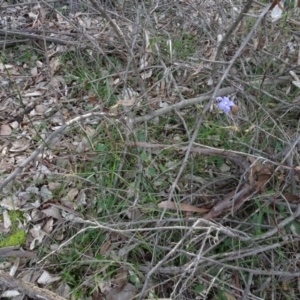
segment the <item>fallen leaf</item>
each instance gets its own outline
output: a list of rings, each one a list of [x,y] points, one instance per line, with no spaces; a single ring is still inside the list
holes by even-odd
[[[31,70],[31,74],[33,77],[37,76],[38,72],[38,71],[37,67],[33,67]]]
[[[137,290],[133,284],[127,283],[121,290],[118,288],[114,288],[109,291],[109,292],[106,296],[106,300],[127,300],[134,299],[137,293]]]
[[[6,228],[10,228],[12,224],[10,217],[6,209],[5,211],[4,209],[3,214],[3,218],[4,226],[5,230]]]
[[[16,290],[9,290],[5,291],[5,292],[1,294],[1,299],[5,298],[3,297],[7,298],[10,298],[15,297],[21,294],[20,293],[20,292]]]
[[[62,218],[60,212],[58,208],[54,206],[51,206],[45,209],[41,210],[45,215],[49,217],[49,216],[55,219],[60,219]]]
[[[0,206],[7,209],[8,210],[18,210],[25,202],[24,200],[19,198],[14,195],[12,195],[12,196],[1,199],[3,200],[0,202]]]
[[[21,259],[17,258],[14,263],[14,265],[10,268],[9,275],[11,276],[15,276],[16,273],[19,267],[20,261],[20,260]]]
[[[268,163],[263,164],[259,161],[256,161],[252,166],[248,177],[250,186],[258,192],[263,193],[265,188],[265,184],[268,182],[272,175],[273,171],[272,165]]]
[[[41,188],[40,194],[43,201],[47,201],[53,199],[53,195],[51,191],[50,191],[46,185],[43,185]]]
[[[22,152],[24,151],[29,147],[30,143],[26,138],[22,138],[12,143],[12,147],[8,150],[11,152]]]
[[[125,270],[124,272],[121,272],[115,275],[112,281],[112,282],[118,289],[122,289],[128,282],[128,274]]]
[[[75,188],[71,188],[68,192],[66,196],[61,199],[63,201],[73,201],[78,194],[79,191],[76,189]]]
[[[37,241],[39,245],[40,244],[45,236],[47,234],[41,230],[41,226],[39,225],[35,225],[30,231],[31,234],[34,239],[32,241],[30,245],[30,250],[32,250],[35,248],[35,244]]]
[[[111,246],[111,242],[112,241],[108,240],[104,242],[100,248],[100,254],[106,254]]]
[[[53,224],[54,222],[52,218],[50,219],[49,219],[43,227],[43,230],[48,234],[50,234],[52,232],[53,228]]]
[[[272,10],[271,14],[272,22],[274,22],[278,20],[282,17],[283,11],[283,3],[281,2],[279,2]]]
[[[49,272],[46,271],[45,270],[37,281],[40,284],[47,284],[60,280],[61,278],[60,276],[56,276],[56,277],[51,276]]]
[[[1,124],[0,131],[0,136],[7,136],[11,134],[12,132],[12,130],[9,125],[7,125],[3,124],[2,126]]]
[[[62,65],[58,57],[53,58],[50,62],[50,66],[52,76],[53,75],[59,70]]]

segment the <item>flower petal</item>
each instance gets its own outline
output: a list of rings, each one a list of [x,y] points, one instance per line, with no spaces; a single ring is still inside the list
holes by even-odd
[[[224,107],[223,111],[228,114],[229,113],[231,109],[230,110],[230,106],[225,106],[227,107]]]
[[[224,110],[227,106],[223,101],[219,103],[218,106],[219,109]]]
[[[228,102],[228,106],[235,106],[234,102],[230,100]]]

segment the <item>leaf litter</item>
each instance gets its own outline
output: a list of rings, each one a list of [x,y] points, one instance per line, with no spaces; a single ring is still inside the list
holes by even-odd
[[[124,270],[118,271],[124,257],[136,256],[136,260],[131,262],[148,265],[153,259],[151,250],[138,246],[152,234],[130,234],[130,224],[141,224],[143,229],[152,228],[153,217],[144,224],[143,216],[159,213],[164,209],[172,211],[170,217],[179,212],[200,214],[203,220],[214,220],[229,212],[235,214],[255,196],[265,195],[271,180],[279,180],[278,169],[273,162],[261,158],[255,153],[249,156],[246,149],[241,154],[224,147],[216,137],[223,134],[219,128],[209,136],[201,136],[198,142],[210,140],[209,147],[194,145],[192,149],[193,160],[202,172],[201,185],[208,184],[221,174],[235,173],[238,178],[244,172],[243,182],[226,182],[225,186],[220,178],[214,188],[222,192],[214,194],[207,188],[198,195],[195,186],[201,189],[187,174],[177,185],[178,195],[188,203],[162,199],[176,178],[176,172],[186,149],[186,136],[190,134],[189,117],[196,118],[203,107],[197,104],[195,108],[181,111],[174,117],[179,124],[158,125],[165,117],[159,117],[149,133],[129,125],[121,117],[117,122],[90,118],[75,123],[63,136],[58,138],[23,169],[14,182],[2,190],[3,196],[1,200],[3,234],[9,233],[15,225],[26,228],[27,236],[24,249],[6,247],[16,257],[31,257],[42,247],[53,250],[64,244],[70,245],[71,230],[74,236],[84,228],[75,223],[76,217],[86,210],[85,221],[94,220],[93,210],[100,214],[99,220],[89,225],[109,224],[97,242],[95,249],[91,245],[88,253],[79,242],[75,241],[82,254],[91,260],[108,258],[115,262],[113,271],[85,269],[83,292],[90,285],[91,276],[98,272],[106,279],[99,285],[97,297],[104,294],[106,299],[130,299],[135,297],[141,289],[140,284],[131,279],[140,273],[131,266]],[[158,42],[150,30],[142,29],[139,36],[142,46],[133,43],[139,77],[144,80],[144,87],[137,84],[133,75],[124,86],[124,74],[119,73],[130,54],[125,51],[117,33],[108,26],[101,15],[77,14],[66,17],[57,10],[41,4],[11,5],[4,2],[5,13],[1,13],[0,21],[7,34],[18,34],[29,40],[40,40],[36,44],[46,55],[41,58],[31,54],[31,46],[26,42],[18,48],[29,56],[25,61],[0,62],[0,82],[6,92],[0,92],[1,116],[5,122],[0,126],[0,136],[7,138],[1,149],[0,171],[5,175],[9,174],[24,162],[48,135],[61,127],[69,120],[99,107],[103,110],[123,116],[130,114],[143,115],[159,108],[165,109],[199,92],[194,86],[204,89],[209,79],[210,60],[215,60],[217,52],[213,42],[206,38],[200,48],[203,61],[195,63],[192,50],[181,62],[179,55],[192,45],[180,49],[180,43],[201,34],[197,28],[220,22],[223,29],[225,20],[215,14],[208,2],[204,1],[201,8],[206,12],[205,18],[199,18],[198,4],[193,2],[179,5],[174,15],[182,21],[181,27],[189,34],[176,41],[177,28],[165,14],[170,13],[159,6],[150,8],[155,29],[168,28],[171,37],[163,48],[170,66],[164,65],[157,54]],[[75,53],[76,48],[87,52],[86,60],[93,59],[92,52],[104,51],[103,59],[111,66],[105,66],[98,75],[109,74],[111,80],[104,79],[104,85],[108,91],[106,95],[101,94],[101,88],[85,89],[95,80],[102,83],[98,78],[88,78],[79,84],[80,75],[68,81],[68,72],[62,58],[67,51]],[[28,277],[28,281],[57,288],[65,298],[69,296],[71,280],[58,286],[61,276],[59,268],[51,268],[53,262],[50,258],[39,271]],[[233,120],[231,109],[225,109],[230,125],[224,121],[220,127],[242,128],[247,135],[257,129],[247,118],[246,105],[239,103]],[[132,43],[135,29],[126,15],[115,22],[129,35]],[[115,162],[107,167],[104,160],[112,153],[124,153],[118,170]],[[145,155],[140,155],[147,171],[144,186],[138,180],[145,168],[133,158],[139,156],[139,148],[145,149]],[[289,47],[286,54],[287,63],[291,64],[299,58]],[[229,59],[236,46],[234,39],[224,53],[225,59]],[[299,203],[299,197],[293,193],[282,193],[288,201]],[[15,224],[8,211],[20,211],[23,215]],[[85,33],[81,36],[97,46],[101,40],[101,48],[94,48],[77,36],[79,31]],[[156,187],[155,194],[160,196],[151,204],[153,194],[141,192],[144,187],[147,192]],[[204,156],[222,158],[222,163],[205,161]],[[297,87],[298,75],[293,73],[289,83]],[[71,266],[63,271],[70,276],[76,270]],[[258,65],[249,55],[245,54],[245,61]],[[14,267],[14,273],[22,271],[23,264]],[[236,32],[237,36],[244,33],[242,24]],[[128,132],[135,134],[134,141],[130,140]],[[114,145],[106,150],[108,139]],[[111,181],[107,180],[112,174],[119,174]],[[213,124],[206,124],[207,128],[213,132]],[[153,289],[158,295],[164,295],[163,291]],[[176,279],[179,284],[183,283],[183,276]],[[166,269],[159,268],[160,277]],[[293,223],[292,231],[296,234],[297,229]],[[258,52],[260,47],[258,42],[254,49]],[[106,128],[105,135],[101,132],[100,127]],[[148,197],[149,204],[140,200]],[[273,8],[271,20],[277,13]],[[90,165],[88,173],[83,165]],[[88,241],[92,245],[96,235]],[[220,96],[229,100],[229,94]],[[124,124],[129,127],[125,129],[118,124]],[[234,139],[236,132],[227,139]],[[136,167],[127,170],[131,164]],[[62,221],[70,227],[62,226]],[[7,264],[6,270],[13,268]],[[6,258],[7,251],[1,254]],[[218,120],[223,116],[215,115]]]

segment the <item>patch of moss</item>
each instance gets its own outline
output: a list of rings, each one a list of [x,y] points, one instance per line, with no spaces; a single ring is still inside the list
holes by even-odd
[[[3,235],[5,234],[0,235],[0,248],[5,247],[15,246],[24,244],[26,240],[27,236],[26,232],[22,229],[18,229],[19,221],[24,221],[23,213],[19,211],[12,210],[8,212],[10,219],[12,223],[11,229],[11,233],[8,235]],[[3,217],[0,218],[3,220]]]
[[[18,230],[6,238],[1,241],[0,242],[0,248],[5,247],[15,246],[24,244],[26,240],[27,236],[26,232],[23,230]]]

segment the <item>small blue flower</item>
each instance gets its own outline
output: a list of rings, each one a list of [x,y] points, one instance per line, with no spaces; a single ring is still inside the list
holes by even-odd
[[[232,106],[235,106],[234,102],[232,101],[227,97],[217,97],[216,99],[221,102],[218,103],[218,108],[228,114],[230,111]]]

